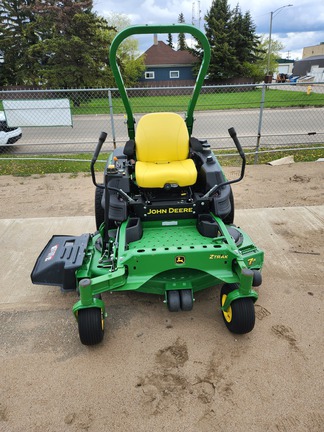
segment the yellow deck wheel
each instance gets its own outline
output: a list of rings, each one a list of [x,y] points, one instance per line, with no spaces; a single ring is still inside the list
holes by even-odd
[[[233,333],[240,334],[244,334],[249,332],[253,329],[255,322],[255,312],[253,299],[250,297],[241,297],[232,301],[229,307],[225,311],[221,310],[224,321],[227,328]],[[232,291],[240,289],[239,288],[238,284],[224,284],[221,289],[220,296],[220,304],[222,308],[224,306],[228,296]]]
[[[232,321],[232,309],[230,305],[229,307],[226,311],[222,310],[224,318],[228,323]],[[227,295],[223,294],[222,296],[222,300],[221,303],[223,307],[225,303],[227,298]]]

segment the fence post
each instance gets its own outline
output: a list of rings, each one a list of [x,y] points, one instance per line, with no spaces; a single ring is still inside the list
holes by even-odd
[[[111,125],[112,130],[113,146],[115,150],[116,148],[116,139],[114,123],[113,108],[112,100],[111,89],[108,90],[108,96],[109,106]]]
[[[262,91],[260,107],[259,121],[258,125],[258,129],[257,142],[255,150],[254,164],[257,164],[258,162],[258,153],[260,145],[262,128],[262,123],[264,106],[265,98],[266,86],[267,85],[263,84]]]

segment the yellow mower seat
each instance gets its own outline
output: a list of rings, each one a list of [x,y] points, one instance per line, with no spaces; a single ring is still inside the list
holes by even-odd
[[[136,159],[135,170],[136,179],[138,186],[145,188],[162,188],[167,184],[176,184],[179,186],[189,186],[195,184],[197,177],[197,171],[193,160],[189,158],[189,134],[185,123],[181,116],[175,113],[162,113],[145,114],[140,120],[136,129],[135,142]]]

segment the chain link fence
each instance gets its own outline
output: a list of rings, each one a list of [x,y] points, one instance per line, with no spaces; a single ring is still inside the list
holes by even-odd
[[[196,106],[193,136],[208,140],[213,149],[233,149],[233,144],[227,133],[227,129],[234,126],[240,139],[242,146],[257,154],[262,149],[268,151],[282,147],[294,149],[301,145],[306,148],[322,144],[324,140],[324,83],[309,84],[291,83],[276,84],[204,86]],[[109,134],[102,151],[110,151],[116,146],[123,145],[128,138],[123,104],[117,89],[90,89],[58,90],[10,90],[0,91],[0,111],[4,110],[8,128],[21,126],[22,137],[14,143],[1,143],[0,153],[16,157],[20,155],[37,155],[78,154],[94,151],[100,131],[105,131]],[[192,91],[191,87],[130,88],[128,92],[136,122],[145,113],[166,111],[179,112],[184,118]],[[70,125],[64,125],[60,117],[60,110],[54,102],[68,100],[71,120]],[[23,110],[15,112],[18,101],[25,101]],[[9,122],[18,122],[19,112],[24,118],[23,124]]]

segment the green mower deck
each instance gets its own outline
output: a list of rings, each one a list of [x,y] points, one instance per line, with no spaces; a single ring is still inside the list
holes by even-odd
[[[243,231],[236,227],[226,227],[220,219],[215,217],[215,224],[223,231],[216,237],[212,238],[204,237],[198,232],[195,219],[190,219],[175,221],[152,221],[143,223],[143,234],[141,239],[127,244],[125,243],[128,220],[121,225],[118,239],[112,243],[111,255],[103,259],[102,254],[96,244],[102,242],[100,233],[93,237],[86,251],[83,264],[76,272],[77,280],[91,279],[91,283],[80,289],[80,300],[74,307],[75,314],[80,308],[97,306],[92,302],[88,302],[94,296],[106,291],[126,291],[135,290],[141,292],[166,296],[168,290],[190,290],[194,292],[219,284],[238,284],[240,288],[228,296],[228,302],[223,306],[225,310],[233,299],[250,297],[256,300],[258,294],[252,290],[254,273],[253,269],[261,269],[263,262],[263,252],[256,247],[248,236]],[[228,230],[235,230],[240,244],[236,244]]]

